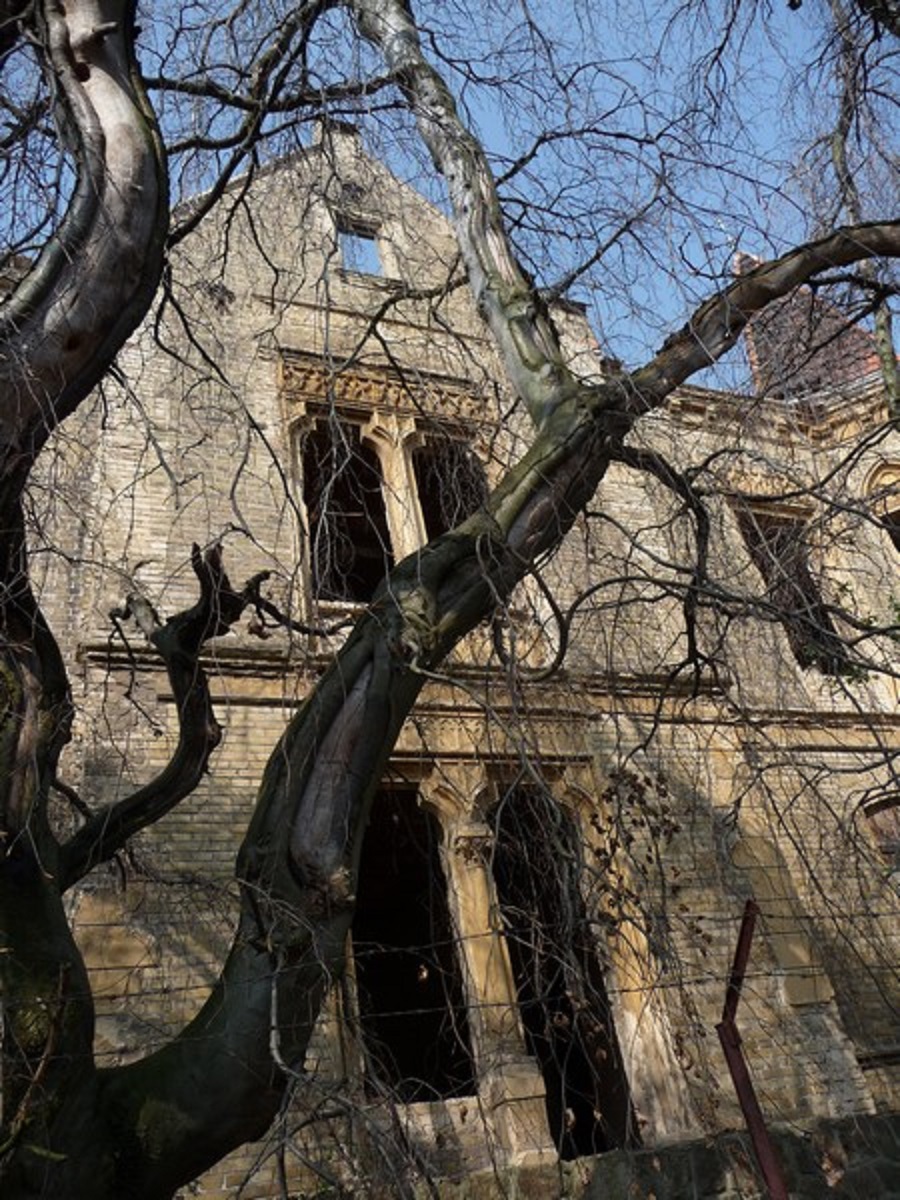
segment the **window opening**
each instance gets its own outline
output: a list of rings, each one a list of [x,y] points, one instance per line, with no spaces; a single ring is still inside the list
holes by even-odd
[[[346,271],[378,276],[384,275],[375,232],[364,227],[339,224],[337,232],[339,249],[342,266]]]
[[[548,1124],[561,1157],[569,1160],[637,1142],[628,1084],[614,1027],[604,977],[579,887],[580,863],[577,834],[573,822],[549,796],[534,787],[511,788],[492,815],[495,838],[493,870],[528,1050],[537,1059],[546,1085]]]
[[[813,666],[829,676],[844,673],[851,667],[844,644],[835,627],[810,567],[805,520],[738,507],[734,510],[746,546],[767,587],[767,598],[776,609],[797,663],[804,669]]]
[[[891,539],[896,549],[900,552],[900,507],[886,512],[882,519],[883,526]]]
[[[352,936],[359,1005],[359,1024],[366,1057],[366,1080],[371,1091],[387,1084],[404,1103],[475,1094],[476,1089],[463,987],[447,899],[447,886],[439,851],[441,832],[435,817],[419,804],[415,788],[394,788],[378,793],[364,839]]]
[[[419,501],[428,541],[453,528],[483,504],[487,498],[488,490],[483,468],[467,445],[448,436],[439,434],[429,436],[425,443],[412,451],[412,461]]]
[[[900,868],[900,799],[895,794],[869,805],[865,809],[865,814],[878,849],[886,861],[895,869]]]
[[[381,466],[376,451],[362,440],[358,426],[332,419],[320,419],[303,434],[301,441],[303,496],[307,514],[313,595],[319,599],[357,603],[367,603],[393,563],[383,494]]]

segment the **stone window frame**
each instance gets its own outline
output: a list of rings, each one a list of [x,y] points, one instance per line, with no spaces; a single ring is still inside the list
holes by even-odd
[[[560,770],[542,770],[540,779],[511,772],[498,773],[482,795],[480,806],[490,842],[485,860],[494,899],[494,921],[508,961],[511,993],[523,1047],[541,1078],[547,1102],[546,1120],[554,1151],[567,1160],[641,1144],[628,1054],[621,1039],[619,1010],[610,992],[617,982],[611,947],[599,938],[586,887],[591,873],[589,844],[583,816],[592,809],[589,796]],[[499,814],[518,792],[546,797],[559,814],[560,862],[571,864],[558,884],[567,888],[567,896],[559,895],[579,935],[572,942],[570,959],[547,965],[563,990],[544,992],[533,999],[549,1020],[530,1030],[522,1009],[521,984],[513,961],[517,957],[503,914],[504,902],[495,862],[500,849]],[[524,939],[534,957],[526,975],[539,974],[548,988],[553,986],[538,963],[543,956],[540,901],[526,921],[538,936]],[[574,1111],[580,1105],[579,1120],[590,1117],[588,1097],[594,1087],[594,1124],[578,1137]],[[558,1022],[571,1029],[571,1036],[561,1042],[542,1031]],[[527,1050],[536,1032],[550,1058],[543,1062],[536,1044]],[[579,985],[586,990],[570,1012],[566,1006]],[[543,875],[534,876],[538,891],[543,889]],[[591,1064],[592,1050],[600,1054],[596,1065]]]
[[[896,549],[900,552],[900,462],[888,461],[879,464],[869,474],[864,487],[866,502],[880,527],[884,530]]]
[[[423,417],[416,419],[414,431],[404,439],[402,448],[407,461],[408,472],[412,489],[412,509],[417,524],[418,546],[422,545],[452,528],[463,520],[487,500],[489,492],[487,475],[482,462],[473,450],[474,430],[461,426],[458,421],[443,420],[439,417]],[[422,484],[415,459],[420,451],[431,449],[439,452],[451,446],[458,455],[456,469],[461,477],[460,486],[466,494],[457,498],[456,511],[448,513],[445,508],[439,519],[440,529],[429,520],[431,506],[423,503]]]
[[[869,800],[862,805],[862,812],[866,820],[866,829],[872,843],[885,862],[892,871],[900,872],[900,794],[891,792],[882,796]]]
[[[314,381],[315,391],[298,396],[291,395],[289,368],[282,364],[282,391],[287,404],[287,438],[290,449],[296,506],[300,520],[305,606],[308,613],[357,611],[367,600],[315,598],[309,550],[310,521],[304,494],[304,476],[301,447],[304,434],[317,422],[332,420],[346,423],[358,430],[360,442],[375,455],[380,468],[387,529],[394,564],[418,550],[428,541],[425,514],[419,496],[413,454],[437,434],[470,449],[472,461],[484,472],[486,498],[489,487],[483,461],[474,449],[483,422],[463,415],[425,412],[425,402],[415,401],[416,384],[394,379],[390,372],[378,368],[329,375],[325,368],[302,355],[296,357]],[[423,389],[439,388],[471,402],[472,394],[457,383],[423,377]]]
[[[544,1085],[536,1064],[526,1052],[505,940],[497,922],[496,899],[490,865],[492,838],[481,811],[483,797],[496,795],[486,763],[470,759],[442,761],[439,770],[431,760],[416,758],[393,763],[384,776],[384,787],[416,788],[419,806],[428,809],[440,832],[439,852],[445,881],[451,930],[455,938],[469,1032],[475,1086],[471,1094],[402,1102],[404,1128],[412,1144],[427,1145],[431,1153],[436,1128],[482,1130],[475,1143],[461,1143],[456,1154],[487,1155],[490,1162],[519,1166],[540,1165],[554,1161],[556,1156],[546,1123]],[[347,968],[333,1000],[331,1034],[334,1069],[362,1085],[366,1068],[357,1017],[359,1009],[352,941],[348,935]],[[481,1127],[470,1118],[474,1108],[481,1114]]]
[[[402,273],[388,230],[391,220],[391,214],[378,208],[378,197],[371,191],[371,184],[345,182],[327,207],[332,231],[331,235],[334,260],[339,276],[349,282],[392,291],[401,286]],[[352,261],[358,250],[359,261]]]
[[[404,1103],[402,1119],[412,1138],[429,1144],[436,1127],[465,1127],[474,1102],[484,1122],[477,1146],[484,1148],[483,1137],[492,1161],[521,1166],[556,1162],[558,1150],[548,1124],[546,1084],[538,1063],[528,1051],[505,931],[501,921],[492,863],[494,836],[488,817],[519,767],[508,757],[488,762],[466,758],[441,759],[440,766],[418,755],[393,762],[385,777],[385,786],[415,786],[419,804],[429,809],[441,831],[440,854],[463,985],[462,1001],[467,1011],[475,1087],[474,1095]],[[641,988],[632,963],[624,996],[616,941],[598,947],[610,956],[604,967],[613,1024],[620,1042],[624,1069],[635,1110],[643,1113],[656,1085],[654,1072],[670,1025],[652,989],[656,970],[651,964],[639,973]],[[589,762],[544,762],[542,776],[583,844],[588,864],[591,853],[586,821],[597,805],[594,769]],[[357,1009],[351,958],[335,1016],[346,1032],[334,1034],[341,1053],[335,1063],[338,1070],[361,1081],[364,1065],[354,1023]],[[682,1085],[672,1082],[685,1109],[684,1128],[694,1121]],[[633,1128],[637,1136],[652,1134],[656,1124],[638,1118]],[[653,1048],[653,1068],[648,1074],[642,1065],[644,1046]],[[623,1003],[633,999],[638,1015],[633,1029]],[[475,1144],[464,1143],[459,1152],[468,1156]],[[669,1047],[670,1069],[676,1071],[674,1051]]]

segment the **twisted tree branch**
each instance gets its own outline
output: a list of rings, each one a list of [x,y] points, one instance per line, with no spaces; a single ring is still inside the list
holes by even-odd
[[[254,603],[264,574],[255,576],[239,592],[233,588],[223,566],[221,546],[215,545],[203,553],[196,544],[192,551],[192,565],[200,585],[200,596],[193,606],[161,624],[152,607],[141,597],[131,596],[117,618],[133,618],[163,659],[173,693],[179,722],[179,738],[170,761],[154,779],[131,794],[95,814],[61,847],[61,888],[69,888],[94,867],[113,856],[136,832],[157,821],[197,787],[221,738],[221,729],[214,714],[206,672],[200,662],[200,654],[206,642],[227,632],[249,604]]]
[[[58,86],[59,120],[78,170],[76,189],[63,221],[35,264],[0,307],[0,476],[17,492],[38,451],[60,420],[73,411],[103,377],[119,348],[144,316],[160,277],[168,216],[165,158],[151,109],[147,106],[133,52],[134,0],[70,0],[65,6],[47,3],[38,6],[49,65]]]

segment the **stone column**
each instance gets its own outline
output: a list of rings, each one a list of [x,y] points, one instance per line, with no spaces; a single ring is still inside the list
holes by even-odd
[[[657,987],[658,968],[646,937],[639,912],[635,914],[624,936],[611,935],[602,955],[610,961],[606,972],[610,1009],[623,1060],[633,1107],[644,1139],[651,1142],[683,1137],[701,1127],[691,1102],[677,1045],[677,1040],[661,989]],[[568,766],[563,780],[572,813],[580,813],[586,863],[594,869],[595,855],[600,848],[595,836],[584,836],[585,816],[598,815],[601,824],[611,822],[611,814],[598,800],[603,791],[601,769],[587,762]],[[597,897],[585,896],[590,918],[596,913]],[[636,890],[640,884],[633,879],[632,885]],[[628,872],[627,860],[620,865]]]
[[[555,1159],[556,1154],[547,1123],[544,1082],[536,1061],[526,1051],[518,1010],[515,983],[503,934],[490,867],[492,835],[488,826],[473,811],[472,801],[486,784],[481,768],[466,770],[465,765],[442,764],[442,778],[458,786],[458,794],[471,798],[469,804],[448,803],[444,790],[433,801],[442,814],[445,839],[445,866],[449,889],[451,912],[457,933],[469,1006],[469,1021],[482,1108],[492,1128],[502,1156],[509,1165],[531,1164]]]

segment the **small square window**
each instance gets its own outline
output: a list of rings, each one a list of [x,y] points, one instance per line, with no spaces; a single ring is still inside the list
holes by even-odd
[[[377,276],[383,275],[383,268],[374,231],[357,228],[338,227],[338,242],[342,266],[346,271]]]

